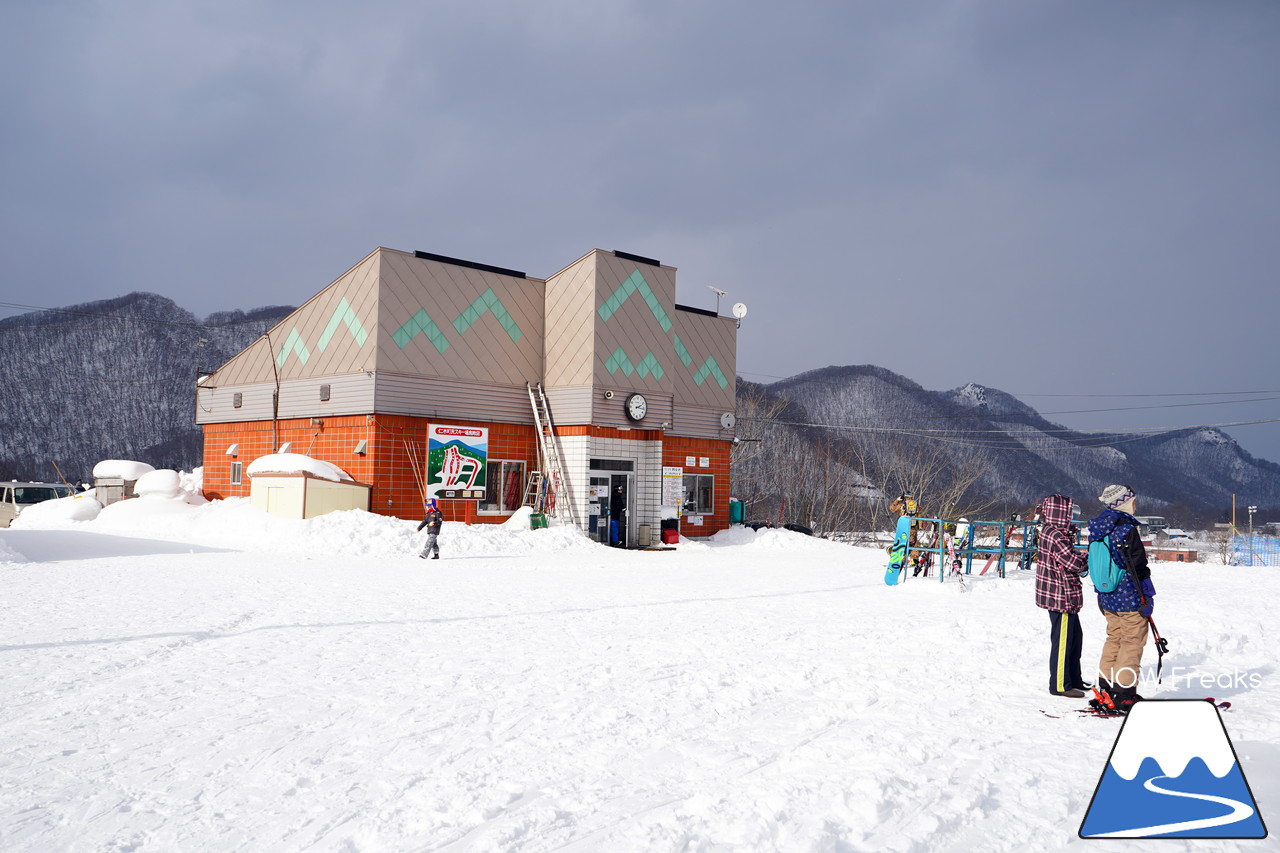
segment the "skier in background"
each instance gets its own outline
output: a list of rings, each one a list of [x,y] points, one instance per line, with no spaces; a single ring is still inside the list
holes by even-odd
[[[1131,486],[1115,484],[1106,487],[1099,499],[1107,507],[1089,523],[1090,543],[1107,539],[1112,558],[1127,575],[1112,593],[1098,593],[1098,604],[1106,619],[1107,635],[1098,668],[1099,700],[1105,705],[1108,700],[1116,710],[1127,712],[1134,702],[1142,698],[1137,692],[1142,658],[1155,596],[1146,554],[1133,513],[1136,509],[1136,494]]]
[[[1075,535],[1071,528],[1073,502],[1067,495],[1055,494],[1044,497],[1037,510],[1042,525],[1036,544],[1035,604],[1050,613],[1051,641],[1049,692],[1055,695],[1073,698],[1084,698],[1087,686],[1081,675],[1082,633],[1079,618],[1083,603],[1081,576],[1088,572],[1087,552],[1074,549]]]
[[[433,498],[425,501],[426,515],[417,528],[419,532],[425,527],[427,531],[427,538],[419,557],[423,559],[439,559],[439,551],[438,538],[443,521],[443,516],[437,500]]]

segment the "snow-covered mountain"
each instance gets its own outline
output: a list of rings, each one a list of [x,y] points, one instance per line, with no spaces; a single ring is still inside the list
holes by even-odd
[[[220,312],[201,320],[168,299],[150,293],[134,293],[127,296],[0,319],[0,362],[7,369],[0,399],[0,479],[52,480],[60,470],[69,480],[84,482],[97,461],[123,453],[154,465],[188,470],[201,463],[201,433],[194,423],[195,404],[194,385],[198,371],[215,369],[294,309],[286,307]]]
[[[69,480],[86,480],[95,461],[123,453],[161,467],[188,469],[201,464],[200,432],[194,425],[194,384],[198,371],[215,369],[294,309],[282,306],[216,313],[202,320],[162,296],[138,292],[124,297],[0,319],[0,358],[8,370],[0,397],[0,479],[56,479],[55,462]],[[854,439],[874,452],[882,469],[891,467],[904,446],[943,446],[951,455],[983,459],[985,470],[973,489],[998,503],[1022,506],[1055,490],[1087,502],[1107,482],[1132,482],[1148,500],[1143,508],[1155,513],[1172,504],[1200,511],[1225,508],[1234,492],[1261,506],[1280,506],[1280,466],[1252,457],[1218,429],[1195,429],[1144,439],[1079,433],[1052,423],[1010,394],[974,383],[948,391],[931,391],[885,368],[865,365],[822,368],[757,388],[790,404],[777,420],[808,425],[792,428],[802,443],[838,438],[849,448]],[[828,446],[826,458],[835,466],[843,461]]]
[[[786,420],[805,422],[810,433],[815,429],[885,448],[880,455],[888,459],[904,440],[948,448],[949,453],[983,457],[988,463],[974,490],[1001,503],[1024,506],[1047,493],[1062,492],[1085,504],[1107,483],[1128,482],[1137,486],[1146,500],[1143,508],[1154,513],[1172,508],[1202,512],[1229,507],[1232,494],[1248,494],[1251,502],[1264,506],[1280,506],[1280,466],[1251,456],[1226,434],[1216,429],[1192,429],[1136,439],[1130,436],[1078,432],[1048,421],[1027,405],[1003,391],[973,383],[947,391],[931,391],[891,371],[868,364],[814,370],[762,387],[801,408],[786,411]]]

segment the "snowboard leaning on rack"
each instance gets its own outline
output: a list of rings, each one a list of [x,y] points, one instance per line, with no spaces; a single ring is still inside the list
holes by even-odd
[[[896,527],[894,540],[889,550],[890,561],[885,574],[885,584],[890,585],[898,584],[902,578],[902,571],[905,565],[908,551],[913,519],[910,515],[904,515],[899,518]]]

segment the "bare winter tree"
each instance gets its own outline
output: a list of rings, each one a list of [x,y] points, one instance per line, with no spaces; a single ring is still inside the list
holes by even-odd
[[[947,435],[946,440],[899,435],[880,441],[882,457],[888,462],[883,480],[885,496],[895,496],[905,491],[915,496],[923,515],[951,519],[963,516],[975,519],[995,507],[995,502],[976,497],[972,487],[994,464],[985,449],[964,446]],[[883,506],[885,526],[892,526],[893,521],[886,501]]]
[[[929,437],[808,426],[801,408],[750,383],[739,383],[739,441],[730,455],[735,493],[747,502],[750,519],[802,523],[821,535],[867,532],[892,527],[887,498],[910,490],[927,514],[950,518],[966,513],[975,517],[993,505],[974,496],[974,485],[993,465],[987,451]]]

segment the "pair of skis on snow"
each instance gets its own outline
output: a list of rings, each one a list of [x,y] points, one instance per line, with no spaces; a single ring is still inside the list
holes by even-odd
[[[1093,708],[1085,708],[1081,709],[1071,709],[1078,715],[1105,718],[1121,718],[1126,716],[1126,712],[1118,710],[1100,710]],[[1218,701],[1210,697],[1203,700],[1212,704],[1220,711],[1230,710],[1232,703],[1228,701]],[[1042,713],[1051,718],[1062,719],[1064,715],[1051,713],[1042,709]]]

